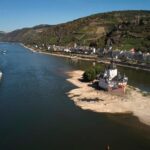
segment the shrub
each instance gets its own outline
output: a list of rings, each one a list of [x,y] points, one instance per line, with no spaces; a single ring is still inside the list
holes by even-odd
[[[101,67],[98,65],[97,65],[94,67],[96,75],[100,74],[101,70]]]
[[[88,69],[84,72],[83,76],[83,80],[89,82],[87,81],[92,81],[96,78],[96,74],[95,69],[91,68],[89,69]]]

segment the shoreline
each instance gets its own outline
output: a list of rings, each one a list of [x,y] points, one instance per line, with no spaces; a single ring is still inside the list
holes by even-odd
[[[34,49],[25,45],[21,43],[22,46],[26,48],[35,53],[39,53],[48,55],[60,57],[74,59],[82,60],[91,61],[95,61],[95,59],[82,58],[77,56],[72,56],[61,54],[56,54],[47,52],[34,50]]]
[[[108,64],[111,62],[107,60],[97,60],[93,58],[94,59],[90,58],[85,58],[78,56],[71,56],[63,54],[59,54],[46,52],[38,50],[36,50],[23,44],[22,42],[21,44],[22,46],[30,50],[30,51],[44,54],[54,56],[60,57],[73,59],[80,60],[90,61],[99,63],[104,64]],[[126,64],[122,64],[118,62],[115,61],[116,65],[121,67],[130,68],[132,69],[145,71],[150,72],[150,69],[145,68],[141,68],[137,66],[128,65]]]
[[[131,114],[139,119],[139,121],[145,124],[150,126],[150,100],[150,96],[143,96],[141,92],[130,87],[127,88],[127,92],[124,96],[120,96],[116,95],[103,91],[96,90],[90,86],[92,84],[90,83],[81,82],[80,80],[82,77],[83,71],[79,70],[75,70],[77,71],[73,71],[66,73],[69,75],[69,79],[66,80],[76,86],[76,88],[72,90],[67,93],[68,97],[73,101],[74,101],[75,105],[79,106],[81,109],[86,110],[90,110],[94,112],[100,113],[104,113],[117,114],[115,113],[124,114]]]

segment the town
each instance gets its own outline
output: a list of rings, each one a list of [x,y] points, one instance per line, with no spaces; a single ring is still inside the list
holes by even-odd
[[[75,43],[72,47],[64,46],[52,45],[40,44],[28,45],[26,46],[32,48],[35,50],[39,52],[46,52],[56,54],[60,54],[72,56],[77,56],[81,58],[86,58],[97,61],[98,62],[106,62],[112,60],[119,65],[119,64],[133,68],[147,70],[149,71],[150,69],[150,55],[149,51],[146,51],[144,52],[140,50],[135,50],[137,49],[133,48],[129,50],[122,50],[116,49],[114,50],[112,46],[108,46],[105,48],[97,48],[95,44],[88,46],[80,46]]]

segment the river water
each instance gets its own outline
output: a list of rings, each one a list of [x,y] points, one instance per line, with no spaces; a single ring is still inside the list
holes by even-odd
[[[75,87],[72,84],[66,81],[67,77],[65,72],[79,68],[84,68],[88,65],[88,62],[79,62],[75,63],[70,60],[42,54],[34,53],[18,44],[12,43],[0,43],[0,50],[5,50],[7,51],[5,55],[0,54],[0,68],[3,73],[3,78],[0,84],[0,150],[76,150],[104,150],[106,145],[109,144],[111,149],[118,150],[150,150],[150,127],[142,124],[136,118],[129,115],[114,115],[95,113],[90,111],[86,111],[79,108],[68,98],[66,93]],[[130,77],[130,84],[135,85],[142,89],[149,91],[150,84],[148,80],[149,74],[126,69],[120,68],[121,71],[125,71]]]

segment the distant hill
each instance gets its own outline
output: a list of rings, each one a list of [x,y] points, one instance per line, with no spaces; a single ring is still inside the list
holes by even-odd
[[[129,49],[133,48],[150,51],[150,11],[139,11],[116,11],[112,12],[95,14],[87,17],[82,18],[69,22],[61,24],[55,25],[49,26],[51,25],[42,25],[36,26],[32,28],[26,28],[14,31],[7,34],[0,39],[2,41],[13,41],[22,42],[28,44],[33,44],[37,43],[40,44],[45,43],[45,44],[68,45],[72,45],[75,43],[82,45],[94,45],[98,47],[104,47],[112,45],[114,49],[115,48],[124,49]]]
[[[0,40],[5,36],[5,32],[1,31],[0,32]]]

